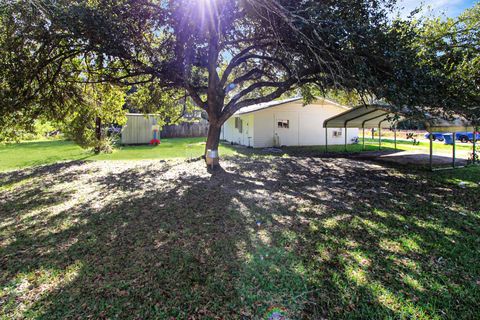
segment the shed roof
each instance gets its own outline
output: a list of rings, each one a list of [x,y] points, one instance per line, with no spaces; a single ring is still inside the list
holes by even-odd
[[[238,115],[247,114],[269,108],[289,103],[294,102],[301,101],[304,99],[301,97],[293,97],[295,98],[290,98],[282,100],[276,100],[264,103],[257,104],[248,106],[241,109],[234,114]],[[349,108],[345,106],[343,106],[333,101],[323,98],[317,98],[317,100],[322,100],[328,103],[342,108],[348,110]]]

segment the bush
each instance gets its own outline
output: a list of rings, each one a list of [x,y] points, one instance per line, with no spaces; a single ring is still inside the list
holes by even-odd
[[[33,125],[29,128],[24,128],[15,130],[14,134],[14,138],[6,137],[0,137],[0,140],[9,141],[13,140],[16,141],[30,141],[44,139],[57,139],[62,136],[60,132],[56,126],[52,122],[43,120],[36,120]]]
[[[102,139],[98,140],[96,140],[95,147],[94,145],[93,149],[98,151],[98,153],[112,153],[114,150],[117,139],[116,137],[112,136],[107,136],[104,132],[102,135]]]
[[[65,128],[66,137],[70,139],[85,149],[90,149],[97,153],[113,153],[115,143],[118,139],[118,134],[109,134],[108,127],[102,126],[100,139],[97,138],[94,125],[95,121],[89,117],[81,117],[69,123],[69,126]]]

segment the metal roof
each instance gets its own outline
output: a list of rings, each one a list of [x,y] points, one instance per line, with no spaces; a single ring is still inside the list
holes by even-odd
[[[288,99],[271,101],[269,102],[252,105],[245,107],[236,112],[235,115],[239,115],[246,114],[273,107],[289,103],[298,101],[302,101],[304,99],[301,97],[293,97],[295,98],[290,98]],[[315,100],[322,100],[326,102],[347,110],[349,108],[345,106],[343,106],[333,101],[323,98],[318,98]],[[311,103],[314,104],[316,103]]]
[[[375,128],[379,127],[384,128],[392,128],[396,122],[403,120],[406,117],[388,110],[388,106],[382,105],[365,105],[356,107],[340,114],[325,120],[323,126],[325,128]],[[439,118],[426,114],[424,118],[428,119],[424,121],[428,132],[450,133],[455,132],[470,131],[474,131],[473,124],[461,116],[457,116],[450,120]]]
[[[394,113],[388,110],[386,106],[378,105],[365,105],[363,106],[358,106],[324,121],[323,126],[325,128],[364,128],[362,127],[371,128],[375,127],[390,128],[398,121],[398,116]]]

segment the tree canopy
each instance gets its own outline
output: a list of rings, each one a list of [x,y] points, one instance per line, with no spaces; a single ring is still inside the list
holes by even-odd
[[[427,20],[418,27],[419,31],[418,44],[420,65],[429,67],[437,81],[444,81],[442,88],[436,94],[444,96],[443,108],[461,115],[474,122],[477,126],[480,125],[480,3],[478,3],[458,17],[445,19],[439,18]]]
[[[412,24],[404,21],[392,22],[389,14],[395,5],[395,0],[325,0],[114,0],[32,0],[28,1],[7,1],[1,6],[2,84],[2,124],[18,117],[30,119],[39,113],[68,114],[81,96],[81,85],[101,83],[149,88],[149,93],[176,96],[186,93],[194,103],[208,113],[210,127],[207,148],[217,150],[221,125],[242,107],[275,99],[292,90],[302,88],[307,97],[310,88],[352,91],[359,95],[368,94],[398,107],[412,104],[421,107],[441,105],[440,96],[434,94],[439,88],[430,69],[435,53],[428,51],[423,64],[417,63],[422,49]]]

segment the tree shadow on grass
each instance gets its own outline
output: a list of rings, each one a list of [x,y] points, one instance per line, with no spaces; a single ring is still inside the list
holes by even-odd
[[[42,177],[42,176],[51,180],[55,177],[51,173],[61,173],[61,178],[58,182],[67,181],[69,178],[68,174],[72,178],[79,175],[79,170],[73,170],[79,168],[86,163],[82,160],[76,160],[74,161],[62,162],[49,165],[38,166],[6,172],[0,172],[0,190],[12,188],[18,183],[28,183],[30,179]]]
[[[44,318],[203,318],[259,319],[273,306],[282,307],[291,318],[377,318],[411,316],[438,317],[453,315],[467,318],[479,311],[474,265],[478,265],[477,249],[480,222],[474,201],[459,190],[451,190],[416,173],[410,174],[399,169],[347,159],[293,158],[258,159],[236,158],[214,174],[209,174],[202,163],[150,163],[139,165],[116,163],[113,168],[100,163],[91,163],[51,166],[25,176],[33,181],[8,191],[1,199],[2,219],[11,219],[1,229],[2,302],[2,312],[11,317]],[[50,202],[45,200],[55,194],[56,198]],[[29,202],[32,193],[38,196]]]

